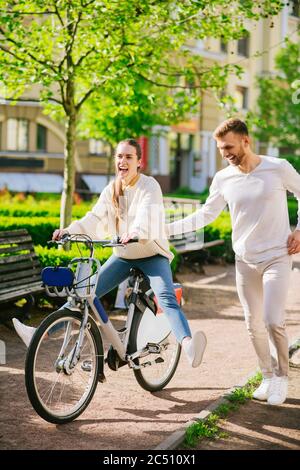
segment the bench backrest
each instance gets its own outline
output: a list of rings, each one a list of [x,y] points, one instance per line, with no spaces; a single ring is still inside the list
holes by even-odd
[[[41,267],[37,256],[35,253],[31,237],[25,228],[17,230],[0,232],[0,301],[16,297],[21,297],[22,292],[27,293],[42,290],[41,271]]]

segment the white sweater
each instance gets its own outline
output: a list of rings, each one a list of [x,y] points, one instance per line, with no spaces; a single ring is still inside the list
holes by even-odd
[[[195,213],[181,220],[167,225],[168,235],[174,235],[202,228],[213,221],[228,204],[232,223],[232,236],[233,248],[238,258],[250,263],[257,263],[278,257],[287,254],[287,242],[288,236],[291,232],[290,228],[286,195],[287,189],[298,198],[298,223],[297,227],[300,231],[300,176],[294,168],[284,159],[262,156],[259,165],[249,173],[243,173],[236,167],[231,165],[216,173],[210,188],[210,194],[204,205]]]
[[[104,188],[95,206],[84,217],[77,221],[72,222],[67,229],[70,234],[86,234],[95,239],[102,239],[108,236],[112,237],[126,233],[138,232],[139,243],[131,243],[123,247],[118,247],[114,248],[114,254],[119,257],[127,259],[132,259],[145,258],[159,254],[168,258],[171,262],[173,255],[169,248],[169,244],[166,236],[163,200],[161,189],[158,183],[154,178],[141,174],[136,184],[126,188],[120,202],[122,217],[119,224],[119,229],[118,234],[116,228],[116,217],[115,210],[112,199],[113,193],[113,182]]]

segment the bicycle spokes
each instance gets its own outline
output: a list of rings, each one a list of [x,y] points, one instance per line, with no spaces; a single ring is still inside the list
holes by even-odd
[[[64,317],[63,320],[57,321],[48,328],[42,336],[36,349],[34,365],[34,375],[35,389],[38,397],[43,406],[48,412],[57,416],[71,415],[77,411],[85,401],[89,393],[94,382],[97,369],[97,353],[94,342],[89,329],[85,328],[80,355],[75,357],[76,354],[81,323],[79,319],[68,318]]]

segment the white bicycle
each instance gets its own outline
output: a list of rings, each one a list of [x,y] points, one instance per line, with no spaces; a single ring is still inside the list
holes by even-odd
[[[42,418],[51,423],[62,424],[76,419],[86,408],[92,399],[98,383],[105,381],[104,370],[105,362],[113,370],[117,371],[119,367],[127,364],[134,374],[141,387],[150,392],[162,390],[169,382],[175,373],[181,353],[181,347],[171,332],[169,323],[164,313],[160,311],[148,282],[142,272],[136,269],[131,271],[129,294],[127,298],[127,317],[123,328],[116,330],[95,293],[100,269],[100,261],[94,258],[94,245],[109,246],[120,246],[119,241],[94,240],[82,235],[68,235],[56,243],[82,243],[89,247],[91,256],[74,258],[67,267],[48,267],[43,270],[42,278],[49,296],[68,297],[68,307],[56,311],[47,316],[37,329],[28,348],[25,369],[25,376],[27,393],[33,407]],[[111,345],[105,359],[102,337],[103,333]],[[174,284],[177,298],[180,303],[182,289],[180,285]]]

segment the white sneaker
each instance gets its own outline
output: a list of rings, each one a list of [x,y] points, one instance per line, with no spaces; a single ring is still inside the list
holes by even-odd
[[[269,394],[268,403],[268,404],[273,405],[280,405],[284,403],[287,397],[288,389],[288,377],[284,376],[280,376],[282,377],[275,377],[273,378]]]
[[[36,328],[28,326],[25,325],[15,318],[13,318],[12,321],[16,331],[27,347],[28,347],[34,334],[36,330]]]
[[[197,331],[192,337],[189,341],[183,341],[183,348],[192,367],[196,368],[201,364],[204,352],[206,347],[207,341],[205,334],[201,331]]]
[[[261,383],[259,387],[253,392],[253,397],[254,399],[262,401],[266,401],[267,400],[269,396],[269,392],[271,387],[271,385],[273,378],[264,378]]]

